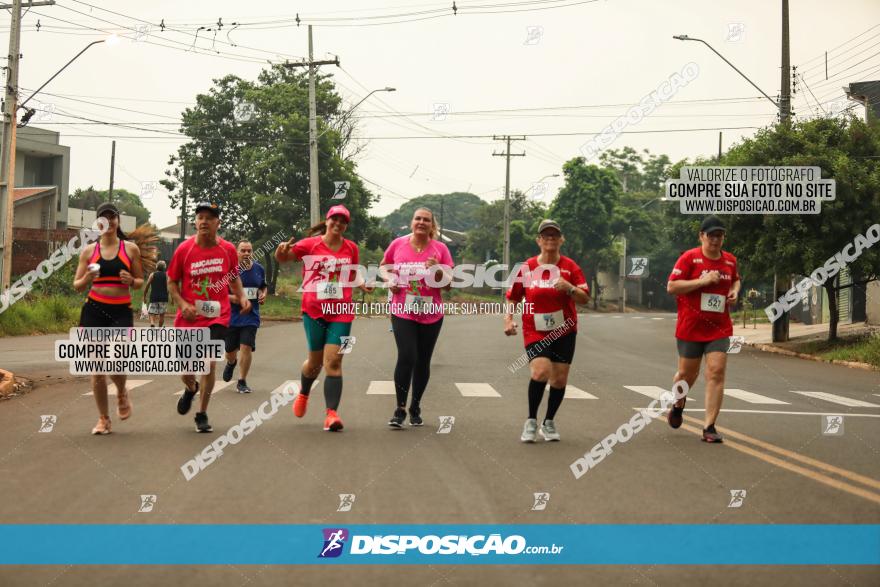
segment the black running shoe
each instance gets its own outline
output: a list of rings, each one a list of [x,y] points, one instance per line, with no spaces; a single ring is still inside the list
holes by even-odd
[[[687,398],[683,398],[681,407],[672,406],[667,414],[667,421],[671,428],[676,429],[682,425],[683,421],[683,411],[686,404]]]
[[[403,424],[407,414],[403,408],[397,408],[394,413],[394,416],[389,420],[388,425],[391,427],[399,429],[403,427]]]
[[[232,378],[234,370],[237,364],[237,360],[236,362],[232,363],[227,362],[224,368],[222,376],[224,382],[229,382]]]
[[[248,386],[245,380],[238,380],[237,387],[237,393],[243,394],[252,393],[252,389]]]
[[[178,402],[177,406],[177,410],[180,415],[184,415],[188,413],[191,407],[193,399],[199,390],[199,385],[197,381],[195,391],[190,391],[185,389]]]
[[[418,427],[423,425],[423,421],[421,417],[421,410],[419,406],[412,406],[409,411],[410,421],[410,426]]]
[[[723,437],[716,430],[714,424],[702,430],[702,440],[706,442],[713,443],[723,443]]]
[[[204,412],[197,412],[194,417],[197,432],[204,433],[209,433],[213,431],[212,427],[209,422],[207,414]]]

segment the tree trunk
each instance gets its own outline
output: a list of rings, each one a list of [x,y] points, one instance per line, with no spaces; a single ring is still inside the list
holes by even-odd
[[[834,279],[826,280],[824,287],[827,293],[829,302],[829,312],[830,316],[828,336],[828,341],[831,342],[837,340],[838,314],[838,308],[836,296],[838,289],[834,284],[839,281],[839,274]]]
[[[278,265],[274,257],[274,251],[264,253],[264,259],[266,270],[268,295],[275,295],[276,291],[277,276],[278,272]]]

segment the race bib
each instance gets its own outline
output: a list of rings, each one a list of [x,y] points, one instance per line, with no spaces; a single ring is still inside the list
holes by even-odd
[[[563,325],[564,321],[563,310],[550,313],[534,313],[535,329],[538,331],[551,331]]]
[[[221,305],[219,301],[203,300],[197,300],[195,303],[197,313],[202,316],[209,318],[215,318],[220,316],[221,312]]]
[[[701,295],[701,302],[700,307],[701,311],[721,313],[725,311],[725,296],[719,294],[703,293]]]
[[[421,314],[432,313],[432,308],[434,301],[433,297],[416,295],[412,294],[407,294],[405,298],[405,308],[410,313]]]
[[[336,282],[324,281],[318,283],[316,291],[318,300],[338,299],[342,299],[342,287]]]
[[[244,289],[245,297],[250,300],[255,300],[258,298],[258,294],[259,288],[248,287]]]

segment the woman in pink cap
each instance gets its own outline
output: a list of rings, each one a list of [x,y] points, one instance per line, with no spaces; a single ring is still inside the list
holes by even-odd
[[[325,221],[309,229],[307,238],[295,241],[295,237],[279,245],[274,256],[280,262],[303,260],[302,315],[309,351],[301,371],[301,389],[294,402],[293,411],[298,418],[305,415],[312,385],[323,367],[326,373],[324,388],[326,406],[325,431],[338,431],[343,429],[343,424],[337,413],[342,391],[342,359],[344,354],[339,351],[348,344],[354,315],[352,303],[353,287],[340,285],[340,273],[346,266],[357,265],[359,261],[359,249],[353,241],[343,238],[350,221],[350,212],[344,205],[335,205],[328,210]],[[362,289],[370,291],[362,285]]]

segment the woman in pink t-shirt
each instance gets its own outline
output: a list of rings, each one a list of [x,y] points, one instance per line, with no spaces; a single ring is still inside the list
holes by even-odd
[[[337,413],[342,391],[342,359],[353,343],[350,333],[354,315],[352,300],[352,287],[340,284],[340,274],[349,272],[346,268],[357,265],[359,261],[359,249],[353,241],[343,238],[350,221],[350,214],[344,205],[335,205],[328,210],[325,221],[309,229],[310,236],[294,243],[294,239],[279,245],[275,255],[279,262],[303,260],[302,315],[309,351],[301,371],[301,387],[293,405],[293,412],[298,418],[305,415],[311,387],[323,367],[326,373],[324,388],[326,406],[325,431],[338,431],[343,429],[343,424]],[[371,291],[362,284],[361,289]]]
[[[436,239],[438,228],[432,211],[426,208],[417,208],[411,223],[412,234],[395,239],[386,249],[382,262],[384,274],[389,281],[389,287],[393,295],[391,301],[391,319],[398,355],[394,376],[396,395],[396,409],[388,425],[394,428],[401,428],[407,415],[406,408],[410,386],[412,386],[412,397],[409,410],[410,426],[423,426],[420,402],[429,380],[431,358],[443,321],[441,289],[448,289],[451,278],[452,258],[447,247]]]

